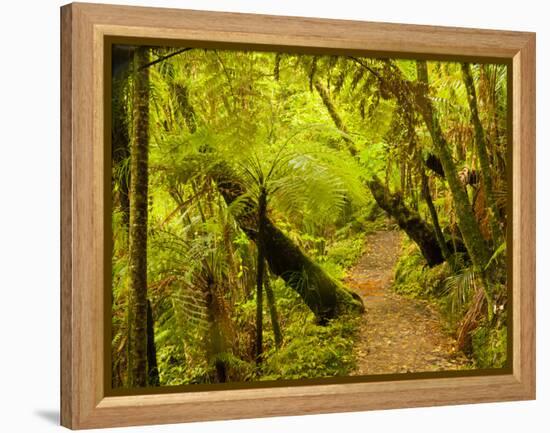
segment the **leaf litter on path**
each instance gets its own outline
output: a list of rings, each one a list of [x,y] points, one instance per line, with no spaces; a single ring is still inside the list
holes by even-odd
[[[379,231],[367,236],[365,252],[356,266],[352,268],[345,283],[362,297],[366,310],[359,328],[358,342],[355,351],[358,364],[354,375],[363,375],[460,370],[468,369],[468,360],[460,353],[455,351],[455,340],[443,331],[441,317],[428,301],[406,298],[393,292],[392,288],[394,268],[400,252],[401,235],[400,231]]]

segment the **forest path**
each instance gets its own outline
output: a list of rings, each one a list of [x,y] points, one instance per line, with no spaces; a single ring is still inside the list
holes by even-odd
[[[392,291],[394,268],[399,256],[402,234],[398,231],[379,231],[367,236],[365,252],[358,263],[351,269],[345,283],[362,297],[366,310],[360,325],[358,342],[355,348],[358,364],[355,375],[365,375],[450,370],[463,369],[467,363],[466,359],[455,351],[455,341],[443,331],[439,314],[427,301],[405,298]]]

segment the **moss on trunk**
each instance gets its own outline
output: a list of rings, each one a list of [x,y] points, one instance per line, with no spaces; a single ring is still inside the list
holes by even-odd
[[[149,100],[149,78],[148,69],[139,69],[148,62],[149,57],[148,48],[137,48],[134,54],[134,65],[133,112],[133,125],[131,137],[130,156],[130,207],[129,230],[129,307],[131,311],[130,341],[131,347],[132,368],[128,375],[129,387],[142,387],[147,385],[147,231],[148,209],[148,178]]]
[[[429,180],[425,173],[422,173],[422,194],[428,208],[431,217],[435,235],[443,256],[446,261],[450,255],[445,238],[441,229],[439,222],[439,218],[435,207],[432,199],[431,192],[429,186]]]
[[[355,145],[348,135],[348,131],[344,123],[331,100],[327,89],[322,85],[320,81],[314,80],[313,84],[321,98],[335,125],[343,134],[342,138],[352,156],[357,156],[357,151]]]
[[[415,212],[407,208],[403,202],[401,195],[397,194],[392,194],[382,183],[382,182],[374,176],[367,184],[373,196],[380,207],[396,220],[400,228],[405,231],[410,238],[417,244],[430,267],[432,267],[443,262],[444,258],[433,229]]]
[[[118,199],[118,205],[122,215],[122,222],[125,227],[129,227],[129,210],[130,206],[129,199],[129,175],[126,163],[130,156],[130,145],[129,128],[127,122],[127,104],[124,97],[125,90],[122,79],[113,79],[112,118],[111,116],[112,126],[111,131],[113,174],[112,187],[118,186],[118,193],[114,200]]]
[[[469,63],[463,63],[462,68],[463,80],[467,91],[472,123],[474,127],[475,146],[478,157],[482,180],[481,184],[490,214],[489,219],[492,233],[493,245],[498,245],[502,236],[498,221],[498,211],[493,192],[493,186],[491,169],[487,152],[488,146],[486,135],[479,116],[477,101],[476,91]]]
[[[465,188],[460,181],[455,164],[445,137],[442,132],[438,117],[428,96],[429,90],[428,72],[426,61],[417,61],[417,72],[419,83],[419,87],[416,95],[421,114],[428,129],[445,174],[453,199],[454,205],[458,219],[458,225],[466,248],[478,275],[483,276],[485,266],[488,262],[490,255],[477,222]],[[485,284],[485,291],[489,301],[491,297],[489,285]]]
[[[314,262],[287,236],[272,223],[270,219],[266,216],[264,230],[264,256],[272,273],[282,278],[290,287],[296,291],[315,315],[320,323],[325,323],[330,319],[347,312],[359,313],[364,311],[363,303],[359,295],[349,290],[332,278],[318,265]],[[228,205],[234,202],[246,192],[242,184],[227,164],[221,163],[211,170],[210,174],[216,182],[219,191]],[[257,242],[258,238],[257,226],[257,212],[250,206],[237,216],[237,223],[252,241]]]

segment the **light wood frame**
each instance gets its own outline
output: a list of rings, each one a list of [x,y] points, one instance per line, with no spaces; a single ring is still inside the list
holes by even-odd
[[[131,425],[353,411],[407,407],[534,399],[535,393],[535,34],[531,33],[315,19],[75,3],[61,8],[61,199],[61,424],[72,429]],[[334,49],[464,58],[480,56],[511,61],[513,81],[513,172],[512,234],[513,372],[500,375],[250,389],[113,397],[105,397],[103,376],[104,372],[104,272],[105,254],[103,240],[105,227],[104,178],[104,41],[106,36],[126,36],[147,38],[245,44],[251,48],[262,45],[308,49]]]

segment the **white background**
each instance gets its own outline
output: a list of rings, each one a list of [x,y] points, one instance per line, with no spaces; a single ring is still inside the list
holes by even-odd
[[[10,0],[0,3],[2,46],[0,52],[0,253],[0,430],[7,432],[37,432],[58,431],[59,389],[59,6],[63,3],[57,0],[26,1]],[[417,409],[202,423],[134,428],[126,431],[171,432],[219,432],[232,433],[296,431],[303,432],[365,431],[450,432],[491,432],[548,431],[550,420],[548,327],[550,319],[546,311],[549,306],[547,265],[550,245],[548,217],[550,179],[548,141],[550,64],[549,15],[545,10],[546,1],[464,0],[442,1],[408,0],[339,0],[310,2],[303,0],[207,0],[161,1],[120,1],[125,4],[286,15],[533,31],[537,31],[537,100],[537,177],[538,191],[537,204],[538,234],[537,238],[538,322],[538,401]]]

